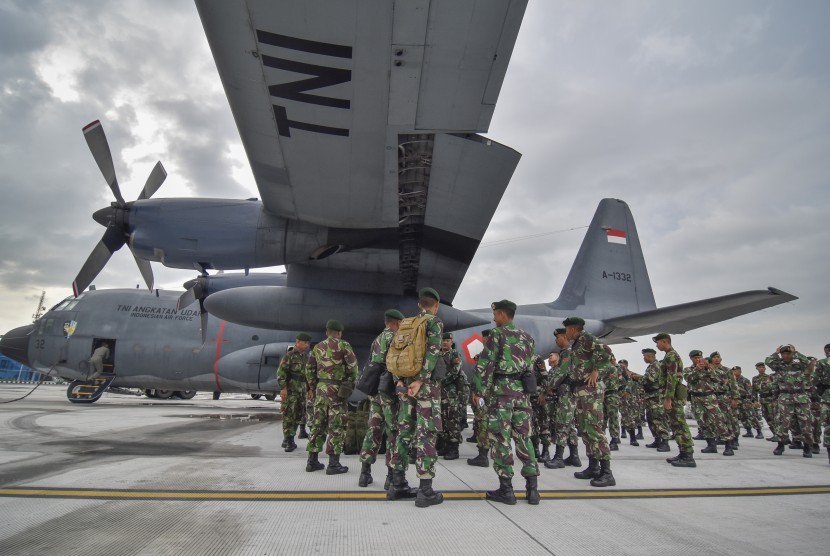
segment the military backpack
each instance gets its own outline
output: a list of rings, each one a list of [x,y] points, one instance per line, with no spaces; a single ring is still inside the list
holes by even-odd
[[[386,358],[386,366],[390,373],[399,378],[416,376],[421,372],[427,348],[427,323],[434,315],[428,315],[406,318],[402,320],[389,346]]]

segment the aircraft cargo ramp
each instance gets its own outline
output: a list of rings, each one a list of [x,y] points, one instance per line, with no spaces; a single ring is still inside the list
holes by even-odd
[[[387,502],[382,488],[386,470],[380,461],[373,466],[374,483],[363,489],[357,486],[360,465],[356,456],[343,456],[340,461],[351,468],[347,474],[334,476],[305,472],[305,439],[293,453],[284,453],[277,403],[236,394],[213,401],[209,392],[188,400],[158,400],[107,393],[94,405],[72,405],[65,399],[65,387],[43,385],[28,398],[0,407],[0,554],[123,555],[193,554],[527,554],[824,554],[830,540],[830,468],[825,450],[808,460],[792,449],[779,458],[772,455],[773,443],[744,437],[734,458],[698,453],[705,443],[696,442],[697,469],[673,468],[664,461],[667,455],[623,442],[611,463],[618,486],[601,490],[573,478],[574,467],[556,470],[542,469],[539,482],[542,504],[530,507],[522,497],[515,507],[484,501],[484,491],[499,486],[493,469],[467,466],[465,459],[476,454],[474,444],[462,443],[460,460],[439,460],[434,486],[446,496],[442,505],[420,510],[410,501]],[[0,400],[15,399],[30,390],[28,385],[0,385]],[[524,493],[517,465],[516,492]],[[414,469],[410,468],[408,482],[417,486]]]

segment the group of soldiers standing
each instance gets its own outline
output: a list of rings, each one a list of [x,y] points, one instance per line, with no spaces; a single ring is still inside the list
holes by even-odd
[[[791,346],[781,346],[758,367],[759,375],[750,382],[741,376],[740,367],[725,368],[717,351],[705,359],[699,349],[690,352],[691,365],[685,368],[667,333],[652,338],[663,357],[658,363],[656,349],[642,349],[646,370],[642,376],[630,370],[626,360],[616,361],[610,348],[584,329],[584,319],[570,316],[554,334],[558,349],[548,356],[549,371],[541,357],[534,354],[534,339],[513,323],[517,305],[507,299],[492,303],[494,327],[483,332],[484,343],[469,384],[461,366],[460,357],[437,315],[440,297],[432,287],[419,291],[419,316],[426,319],[426,351],[419,374],[403,379],[382,371],[377,395],[370,396],[369,423],[360,453],[359,487],[373,483],[371,468],[385,444],[386,479],[384,486],[389,500],[414,499],[418,508],[442,503],[443,495],[432,488],[436,459],[457,460],[469,401],[474,413],[472,441],[477,443],[478,455],[467,460],[468,465],[488,467],[490,457],[499,482],[498,489],[486,492],[486,499],[515,505],[513,486],[513,450],[520,461],[527,502],[538,505],[539,462],[551,470],[581,465],[576,438],[583,438],[589,465],[573,475],[599,488],[617,484],[611,470],[611,452],[619,449],[620,439],[628,437],[632,446],[637,446],[646,422],[655,440],[646,446],[667,453],[670,438],[678,444],[679,454],[666,460],[675,467],[695,467],[693,439],[706,439],[705,453],[717,453],[719,442],[724,445],[723,455],[732,456],[738,445],[741,424],[762,438],[757,412],[761,409],[779,445],[773,453],[780,455],[791,431],[794,445],[803,446],[805,458],[812,456],[822,424],[825,428],[824,444],[830,456],[830,357],[818,362],[800,354]],[[326,339],[309,349],[310,336],[298,333],[294,348],[282,359],[277,373],[281,391],[285,451],[296,450],[295,434],[305,420],[310,426],[306,472],[326,469],[326,475],[348,472],[340,462],[347,419],[347,401],[359,376],[356,358],[350,344],[342,339],[343,324],[331,319],[326,326]],[[384,329],[372,342],[369,363],[385,366],[387,351],[404,316],[397,308],[384,312]],[[699,436],[692,437],[683,412],[688,399],[699,423]],[[420,484],[417,489],[408,485],[405,470],[414,463]],[[329,458],[327,467],[317,459],[324,447]],[[830,356],[830,343],[824,353]]]

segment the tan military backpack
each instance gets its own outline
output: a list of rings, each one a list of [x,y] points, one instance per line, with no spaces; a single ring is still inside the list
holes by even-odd
[[[391,342],[387,352],[386,363],[388,371],[398,378],[411,377],[418,375],[422,369],[427,347],[427,323],[434,315],[427,314],[423,316],[406,318],[402,320]]]

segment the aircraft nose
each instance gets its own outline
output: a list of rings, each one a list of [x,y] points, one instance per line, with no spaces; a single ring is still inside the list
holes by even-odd
[[[5,334],[0,340],[0,353],[16,361],[31,367],[28,357],[28,350],[30,337],[30,333],[35,329],[34,323],[26,326],[19,327],[12,330]]]

